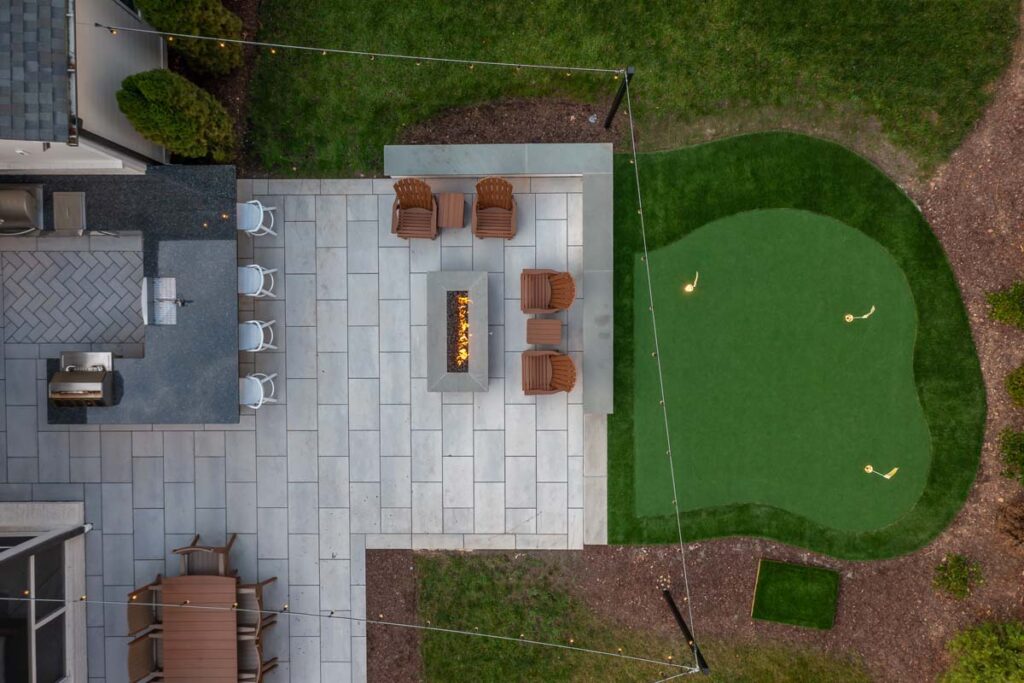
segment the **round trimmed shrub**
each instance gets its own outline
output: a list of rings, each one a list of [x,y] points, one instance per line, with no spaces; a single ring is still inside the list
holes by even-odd
[[[1024,406],[1024,365],[1022,365],[1008,375],[1005,380],[1005,387],[1013,402],[1019,406]]]
[[[210,94],[184,78],[163,68],[135,74],[126,78],[116,96],[120,108],[139,133],[148,139],[165,147],[174,154],[197,159],[209,158],[217,162],[228,162],[233,156],[235,145],[232,121],[223,106]]]
[[[136,0],[136,4],[141,11],[144,19],[160,31],[240,40],[242,36],[242,23],[239,17],[224,7],[219,0]],[[241,45],[230,43],[221,44],[217,41],[180,38],[174,38],[169,44],[171,48],[182,55],[188,67],[196,73],[214,76],[225,76],[242,64]]]
[[[963,631],[950,641],[948,648],[954,658],[953,663],[942,679],[944,683],[977,683],[985,681],[1024,681],[1024,623],[1013,621],[1004,623],[989,622]]]
[[[1018,282],[1005,289],[991,292],[986,295],[990,308],[989,314],[991,319],[1019,328],[1024,329],[1024,282]]]

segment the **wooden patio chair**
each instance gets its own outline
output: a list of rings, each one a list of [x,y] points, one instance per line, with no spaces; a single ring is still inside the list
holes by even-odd
[[[161,601],[161,575],[158,574],[153,582],[131,592],[128,597],[127,616],[128,636],[135,636],[162,628],[162,611],[159,605]]]
[[[575,282],[570,273],[546,269],[524,269],[521,274],[521,309],[524,313],[531,314],[551,313],[570,308],[576,296]]]
[[[238,534],[231,534],[225,546],[199,546],[200,535],[196,534],[188,547],[174,549],[173,553],[180,555],[180,574],[185,575],[214,575],[227,576],[231,570],[229,560],[229,554]]]
[[[522,386],[525,395],[541,395],[572,391],[576,382],[576,368],[570,356],[554,351],[540,350],[530,350],[522,352]]]
[[[474,198],[472,210],[472,230],[474,235],[479,238],[493,237],[511,239],[516,235],[516,204],[513,194],[513,185],[501,177],[489,177],[481,180],[476,184],[476,194]]]
[[[404,239],[416,238],[435,239],[438,233],[437,220],[437,204],[431,189],[427,183],[417,178],[403,178],[394,185],[396,196],[393,204],[391,232]]]
[[[266,673],[277,667],[278,663],[277,657],[263,662],[262,644],[255,640],[238,640],[238,681],[254,681],[260,683]]]
[[[128,678],[131,683],[144,683],[163,679],[163,673],[160,665],[162,644],[162,640],[156,637],[151,633],[147,633],[132,640],[128,644]],[[110,667],[117,666],[112,661]]]
[[[257,640],[261,638],[263,630],[275,624],[277,620],[277,613],[263,615],[264,606],[263,591],[264,587],[276,581],[278,577],[272,577],[264,581],[254,584],[246,584],[240,585],[237,591],[237,601],[239,610],[237,617],[239,639]]]

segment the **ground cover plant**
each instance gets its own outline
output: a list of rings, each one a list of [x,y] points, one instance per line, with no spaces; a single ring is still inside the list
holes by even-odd
[[[508,635],[575,644],[629,654],[690,661],[681,637],[667,638],[663,635],[627,629],[596,615],[583,600],[566,586],[572,581],[562,573],[566,570],[535,556],[513,558],[499,554],[450,554],[416,554],[417,614],[420,623]],[[500,681],[557,680],[607,682],[657,680],[672,673],[668,668],[515,643],[432,632],[424,634],[420,646],[424,681]],[[710,680],[730,683],[757,680],[785,683],[809,683],[827,680],[833,683],[865,683],[870,680],[861,664],[849,659],[825,656],[814,651],[765,643],[749,644],[710,639],[700,644],[712,665]],[[672,618],[666,609],[664,616],[670,624]]]
[[[174,154],[195,159],[209,158],[217,162],[227,162],[231,157],[235,147],[234,135],[231,122],[223,106],[207,92],[184,78],[165,69],[158,69],[134,74],[126,78],[116,96],[119,107],[138,132],[148,139],[162,145]]]
[[[960,599],[966,598],[970,594],[974,587],[983,581],[983,575],[980,565],[976,562],[965,556],[957,554],[951,554],[944,557],[942,561],[936,566],[932,585],[937,589],[955,598]]]
[[[967,494],[977,467],[985,419],[984,387],[963,304],[941,246],[912,202],[873,165],[838,145],[798,135],[769,133],[738,137],[674,152],[642,155],[639,159],[649,246],[652,250],[668,245],[712,221],[751,210],[771,208],[797,209],[836,219],[872,238],[887,250],[904,273],[918,314],[913,356],[913,378],[930,434],[930,462],[924,487],[912,508],[887,525],[867,531],[835,527],[756,500],[689,511],[682,515],[683,534],[690,539],[727,535],[765,536],[846,558],[879,558],[909,552],[925,544],[951,521]],[[636,464],[639,434],[643,435],[641,447],[659,460],[667,476],[663,430],[646,433],[636,428],[650,416],[638,417],[638,363],[651,364],[649,326],[637,323],[635,288],[646,287],[636,256],[641,247],[632,168],[625,156],[616,159],[615,192],[615,411],[609,418],[609,541],[633,543],[672,542],[677,534],[670,498],[656,496],[665,511],[659,515],[639,515]],[[677,470],[681,503],[703,482],[687,478],[690,472],[680,466]],[[660,321],[679,297],[676,286],[669,292],[655,292]],[[702,396],[670,401],[670,421]],[[857,471],[857,477],[883,485],[898,483],[907,471],[888,481]],[[660,416],[657,395],[648,395],[641,408]],[[663,337],[662,355],[686,352]],[[685,384],[684,378],[668,377],[667,383]],[[790,470],[782,469],[771,476],[786,477]],[[862,434],[848,434],[850,439],[871,438]]]
[[[838,598],[840,577],[838,573],[829,569],[761,559],[759,565],[751,614],[752,618],[820,629],[830,629],[834,623]]]
[[[994,320],[1024,329],[1024,282],[1017,282],[1007,288],[987,294],[987,299],[990,306],[990,317]]]
[[[1024,364],[1008,374],[1004,381],[1005,387],[1013,403],[1019,406],[1024,406]]]
[[[879,121],[885,134],[929,170],[953,149],[989,100],[990,84],[1008,63],[1017,26],[1017,0],[897,3],[878,0],[833,3],[781,0],[725,0],[681,6],[671,0],[644,2],[643,11],[629,12],[610,0],[578,4],[548,0],[532,3],[455,1],[395,4],[377,0],[355,3],[325,3],[314,0],[264,0],[261,9],[261,40],[362,50],[561,65],[636,66],[634,103],[645,138],[674,146],[693,140],[672,132],[696,121],[724,114],[774,108],[797,112],[845,112]],[[403,128],[447,109],[504,98],[560,95],[593,103],[602,113],[616,86],[610,75],[487,68],[300,53],[263,51],[257,63],[251,95],[251,156],[269,171],[306,177],[380,171],[382,145],[396,142]]]
[[[1013,621],[1004,623],[990,622],[963,631],[950,641],[948,648],[955,659],[943,678],[943,683],[977,683],[983,681],[1011,682],[1024,680],[1024,623]]]
[[[1024,483],[1024,432],[1017,431],[1010,429],[1005,429],[1000,436],[1000,449],[1004,464],[1004,475]]]

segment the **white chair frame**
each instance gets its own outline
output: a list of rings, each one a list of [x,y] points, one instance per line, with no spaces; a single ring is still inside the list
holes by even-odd
[[[239,275],[239,294],[256,298],[275,297],[273,291],[275,284],[273,273],[278,272],[278,269],[268,269],[258,264],[251,264],[238,267]],[[242,279],[242,271],[249,270],[259,273],[261,283],[260,289],[255,292],[251,291],[242,291],[241,283]],[[266,284],[269,277],[269,286]]]
[[[258,400],[252,403],[241,403],[241,404],[252,409],[256,410],[266,403],[277,403],[275,396],[276,388],[273,379],[278,376],[276,372],[269,375],[262,373],[252,373],[240,379],[240,383],[247,382],[251,384],[254,382],[259,388],[259,396]],[[269,393],[264,388],[268,383],[270,387]],[[241,402],[241,385],[240,387],[240,402]]]
[[[239,224],[238,229],[253,237],[265,235],[278,235],[273,229],[274,225],[274,212],[277,207],[266,207],[258,200],[250,200],[244,204],[254,205],[260,210],[261,220],[259,225],[251,228],[240,226]],[[269,215],[270,221],[269,225],[265,225],[265,217]]]
[[[267,321],[249,320],[239,324],[239,332],[241,337],[242,328],[246,326],[255,326],[259,328],[261,339],[260,344],[254,348],[243,348],[241,345],[241,338],[239,345],[240,351],[260,352],[266,350],[273,350],[277,348],[273,343],[274,339],[274,335],[273,326],[276,320]],[[267,332],[269,332],[269,338],[267,338]]]

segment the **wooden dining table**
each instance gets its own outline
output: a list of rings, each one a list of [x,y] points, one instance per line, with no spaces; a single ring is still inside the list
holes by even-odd
[[[190,575],[164,579],[162,584],[163,622],[163,678],[168,681],[236,682],[238,678],[237,636],[237,614],[233,607],[237,599],[237,577]],[[195,609],[195,607],[215,607],[227,609]]]

